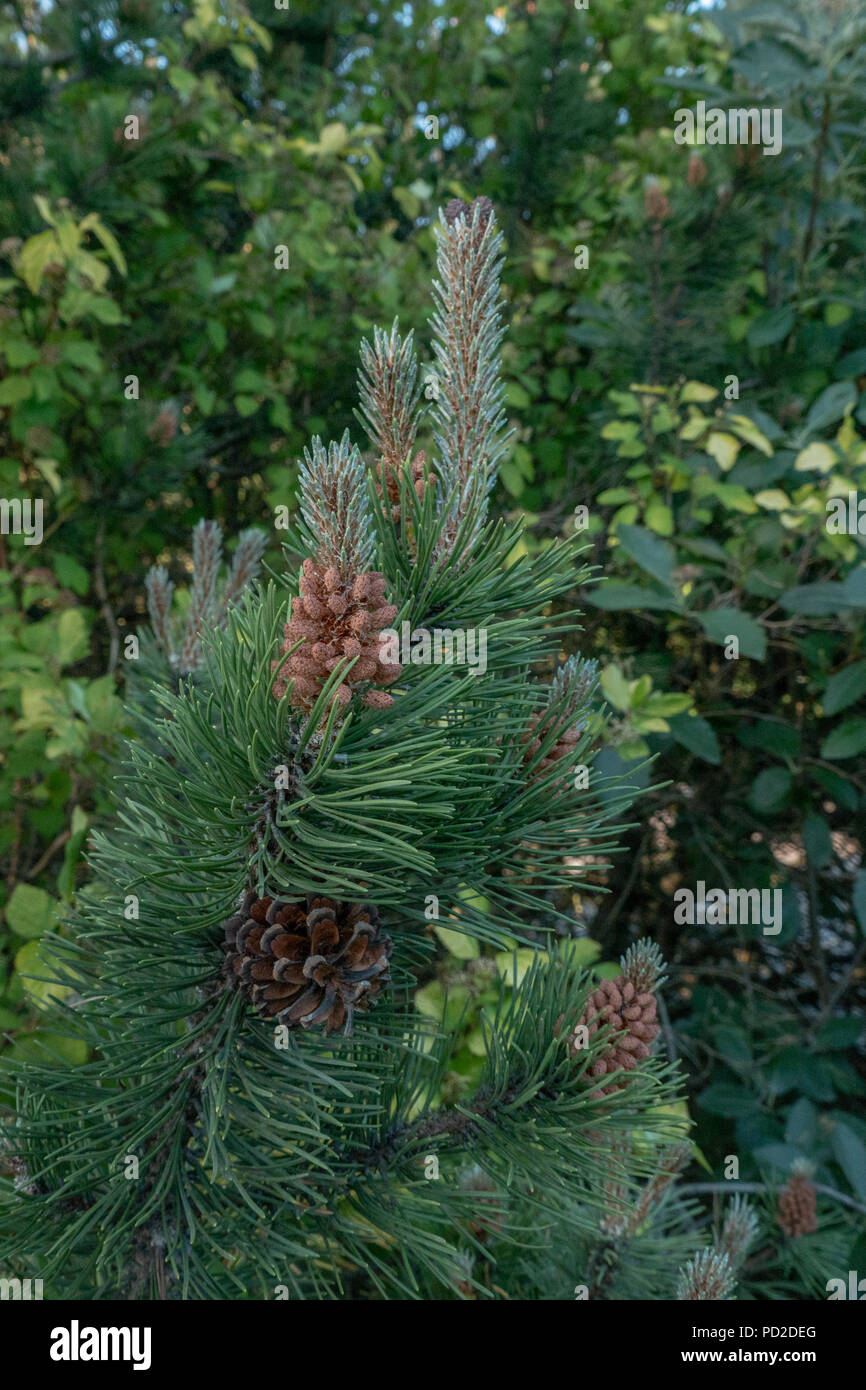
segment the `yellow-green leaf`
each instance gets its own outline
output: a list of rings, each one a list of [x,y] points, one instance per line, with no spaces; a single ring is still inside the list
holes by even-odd
[[[5,912],[8,925],[18,935],[27,939],[37,938],[52,927],[56,919],[57,905],[54,899],[45,891],[35,886],[19,883],[15,888],[6,906]]]
[[[741,446],[739,440],[729,433],[714,431],[710,435],[704,447],[707,453],[715,459],[723,471],[728,471],[734,464]]]
[[[59,616],[57,627],[57,646],[54,655],[61,666],[67,666],[81,659],[87,652],[89,644],[87,626],[83,615],[79,608],[68,608]]]
[[[713,400],[718,394],[717,389],[700,382],[692,380],[687,382],[680,393],[680,403],[696,402],[701,403],[706,403]]]
[[[467,960],[479,958],[480,953],[479,943],[475,938],[465,933],[443,926],[437,926],[434,930],[437,937],[450,954],[460,960]]]
[[[513,988],[519,988],[527,972],[531,968],[539,953],[531,948],[521,948],[514,952],[500,952],[494,958],[499,975],[507,985]]]
[[[741,439],[767,456],[771,458],[774,452],[773,446],[767,438],[748,417],[741,415],[726,416],[726,421],[734,431]]]
[[[816,441],[809,445],[798,454],[794,466],[796,471],[810,471],[815,470],[825,474],[837,465],[837,453],[825,443]]]
[[[765,489],[755,494],[755,501],[759,506],[769,510],[780,511],[785,509],[791,505],[789,497],[781,490],[776,488],[774,489]]]
[[[328,154],[335,153],[344,148],[347,142],[348,134],[346,126],[341,122],[334,122],[326,125],[322,130],[319,137],[318,146],[319,152]]]

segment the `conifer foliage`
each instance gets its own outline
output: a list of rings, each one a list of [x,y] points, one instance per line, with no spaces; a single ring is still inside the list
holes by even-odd
[[[441,220],[433,338],[432,463],[413,455],[420,405],[415,347],[394,328],[361,349],[361,411],[376,457],[370,470],[348,437],[327,446],[314,438],[301,471],[300,517],[280,583],[248,585],[260,546],[242,536],[227,589],[218,597],[219,537],[206,521],[195,533],[196,581],[180,641],[171,626],[168,577],[157,570],[147,583],[154,634],[172,666],[142,706],[115,788],[115,817],[91,840],[91,880],[45,954],[53,1028],[87,1045],[83,1065],[20,1063],[15,1108],[5,1111],[2,1269],[43,1278],[47,1296],[80,1298],[263,1299],[552,1297],[728,1297],[733,1283],[731,1250],[705,1251],[693,1204],[676,1198],[676,1177],[688,1155],[674,1101],[678,1076],[657,1045],[661,960],[649,943],[636,943],[612,980],[583,969],[573,936],[546,950],[538,933],[562,920],[554,904],[580,885],[580,854],[602,856],[615,845],[610,825],[631,795],[591,768],[601,719],[594,666],[562,652],[577,623],[567,595],[587,579],[577,535],[528,555],[519,526],[486,518],[486,500],[507,440],[499,377],[502,241],[491,204],[451,203]],[[484,1017],[485,1068],[476,1087],[452,1099],[441,1092],[455,1023],[448,1011],[434,1028],[413,1007],[413,992],[432,972],[437,923],[500,952],[535,946],[525,977],[497,975],[497,1000]],[[484,634],[484,663],[461,661],[456,637]],[[395,659],[394,632],[411,638]]]

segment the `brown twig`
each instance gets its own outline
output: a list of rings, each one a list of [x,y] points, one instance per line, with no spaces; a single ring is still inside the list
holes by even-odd
[[[23,876],[29,879],[35,878],[50,861],[53,856],[71,837],[71,832],[68,828],[59,833],[40,857],[36,864]]]
[[[110,633],[110,647],[108,673],[113,673],[118,662],[120,643],[120,633],[114,613],[109,601],[105,579],[104,568],[104,522],[100,522],[96,537],[94,556],[94,589],[100,601],[100,610]]]

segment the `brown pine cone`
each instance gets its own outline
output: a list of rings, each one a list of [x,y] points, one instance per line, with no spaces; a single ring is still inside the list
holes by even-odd
[[[302,638],[302,644],[285,661],[275,660],[271,665],[276,674],[272,694],[280,699],[293,680],[292,705],[310,711],[331,673],[348,658],[359,658],[336,689],[334,699],[345,707],[358,687],[388,685],[400,677],[402,666],[384,662],[380,655],[380,632],[394,622],[398,608],[385,603],[385,578],[378,572],[366,572],[344,581],[336,567],[326,567],[309,558],[303,562],[299,596],[292,600],[292,618],[284,627],[284,640],[279,650],[285,654]],[[382,710],[393,703],[393,697],[382,690],[367,689],[361,703]]]
[[[816,1190],[809,1178],[803,1174],[792,1174],[779,1196],[777,1220],[783,1232],[789,1237],[794,1239],[818,1230]]]
[[[579,1045],[578,1027],[586,1026],[589,1040],[607,1023],[619,1037],[610,1037],[607,1049],[590,1067],[588,1075],[595,1079],[621,1070],[629,1071],[650,1055],[650,1045],[659,1033],[656,997],[650,993],[638,993],[631,981],[621,974],[614,980],[604,979],[588,999],[584,1011],[571,1035],[570,1052],[578,1060],[584,1050]],[[625,1083],[623,1079],[611,1086],[599,1088],[599,1093],[605,1095],[621,1088]]]
[[[345,1036],[351,1035],[355,1010],[366,1010],[390,979],[391,938],[381,934],[377,910],[369,905],[336,901],[326,897],[309,897],[301,902],[288,902],[248,892],[238,913],[225,924],[225,977],[243,991],[262,1016],[293,1028],[322,1027],[327,1035],[342,1030]]]

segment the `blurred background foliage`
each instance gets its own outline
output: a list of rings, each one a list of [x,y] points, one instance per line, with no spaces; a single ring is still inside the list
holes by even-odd
[[[696,4],[680,0],[522,0],[518,3],[223,0],[15,0],[0,9],[0,493],[44,501],[44,542],[0,535],[0,842],[6,867],[0,947],[0,1033],[12,1053],[72,1046],[32,1009],[50,989],[38,944],[86,871],[83,855],[117,734],[129,727],[122,699],[131,635],[144,620],[144,571],[156,561],[188,583],[192,525],[203,516],[220,521],[228,539],[256,523],[270,530],[266,563],[280,564],[273,508],[293,502],[296,460],[310,434],[352,431],[358,342],[376,322],[424,331],[436,209],[453,196],[491,196],[507,233],[507,401],[515,436],[495,500],[501,513],[528,515],[534,547],[579,525],[601,581],[573,595],[587,615],[580,650],[599,659],[613,719],[601,765],[629,767],[639,797],[614,870],[598,869],[598,892],[561,903],[562,929],[602,972],[637,934],[652,933],[672,963],[665,1040],[686,1062],[697,1162],[719,1179],[726,1154],[740,1156],[742,1178],[778,1181],[799,1157],[852,1203],[866,1204],[863,1029],[866,957],[866,648],[866,14],[847,0]],[[439,973],[419,990],[418,1008],[456,1027],[450,1097],[470,1083],[484,1044],[479,1020],[493,976],[513,961],[464,955],[466,938],[442,926]],[[710,887],[779,887],[785,904],[780,934],[729,925],[676,926],[672,893],[703,880]],[[784,147],[677,145],[673,111],[697,103],[782,108]],[[756,1297],[792,1259],[780,1248],[750,1278]]]

